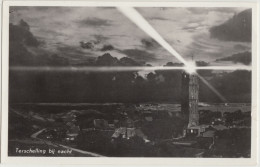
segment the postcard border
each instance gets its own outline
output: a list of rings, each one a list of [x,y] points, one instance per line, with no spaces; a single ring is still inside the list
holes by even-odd
[[[259,38],[259,6],[258,1],[221,2],[197,1],[188,1],[184,2],[168,1],[161,2],[155,1],[149,2],[145,1],[141,2],[133,1],[92,1],[4,1],[2,5],[3,6],[2,19],[3,17],[2,26],[2,93],[2,108],[1,145],[1,159],[3,163],[21,164],[25,163],[36,164],[87,164],[110,165],[120,164],[123,165],[190,165],[215,165],[213,166],[223,165],[227,166],[232,165],[240,166],[257,165],[257,157],[259,150],[259,141],[257,142],[259,138],[259,121],[259,106],[257,102],[259,99],[259,56],[257,56],[259,52],[258,42]],[[167,6],[168,7],[225,7],[252,7],[252,69],[252,135],[251,139],[252,141],[251,158],[236,159],[232,158],[118,158],[108,157],[102,158],[90,157],[92,158],[84,157],[28,157],[8,157],[7,151],[8,151],[8,97],[8,85],[8,66],[9,62],[8,58],[9,36],[9,6],[94,6],[122,6],[157,7],[159,3],[161,7]]]

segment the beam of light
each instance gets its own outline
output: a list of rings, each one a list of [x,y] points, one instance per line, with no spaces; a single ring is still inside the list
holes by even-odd
[[[152,67],[140,66],[128,66],[130,67],[122,66],[104,66],[98,67],[100,66],[96,66],[90,67],[92,66],[86,67],[32,67],[18,66],[9,67],[11,71],[26,71],[31,72],[35,71],[42,72],[46,71],[51,72],[118,72],[137,71],[146,71],[165,70],[183,70],[186,68],[184,67],[170,67],[156,66]]]
[[[187,65],[185,71],[190,74],[192,74],[196,73],[196,65],[194,61],[187,61]]]
[[[202,69],[223,70],[235,70],[239,69],[244,70],[251,70],[251,67],[247,66],[214,66],[196,67],[196,66],[194,61],[186,61],[169,43],[165,41],[162,37],[146,20],[141,14],[132,7],[117,7],[117,9],[121,12],[127,17],[141,29],[156,41],[170,53],[181,62],[185,65],[187,69],[183,68],[189,73],[193,73],[196,71],[195,70],[199,69],[204,70]]]
[[[176,51],[172,48],[170,44],[165,41],[160,35],[134,8],[130,7],[118,7],[119,12],[120,11],[139,27],[141,29],[156,41],[170,53],[181,62],[186,66],[184,67],[165,67],[161,66],[153,67],[146,67],[142,66],[134,67],[103,67],[105,66],[99,67],[10,67],[10,70],[27,71],[62,71],[75,72],[79,71],[100,72],[111,72],[134,71],[143,71],[166,70],[184,70],[191,74],[193,74],[198,75],[198,76],[202,81],[204,83],[223,101],[226,101],[226,99],[209,83],[201,76],[197,73],[196,74],[196,70],[251,70],[251,67],[240,67],[236,66],[228,67],[212,66],[200,67],[196,67],[195,63],[193,62],[191,63],[187,61]]]
[[[38,67],[18,66],[11,66],[9,69],[12,71],[35,71],[42,72],[46,71],[51,72],[118,72],[123,71],[121,72],[132,71],[146,71],[165,70],[185,70],[189,72],[190,73],[195,73],[197,69],[198,70],[222,70],[226,71],[243,70],[251,70],[251,66],[209,66],[199,67],[191,65],[191,66],[184,67],[170,66],[151,66],[153,67],[147,66],[104,66],[100,67],[98,66],[78,67],[50,67],[42,66]]]
[[[159,34],[143,17],[143,16],[136,11],[133,7],[118,7],[119,12],[120,11],[126,16],[140,28],[146,33],[149,35],[163,47],[180,61],[186,66],[185,71],[189,73],[190,74],[197,74],[202,81],[204,83],[220,98],[224,101],[226,100],[210,83],[206,81],[203,77],[196,73],[196,69],[198,69],[195,64],[196,63],[192,63],[188,62],[169,45]],[[221,68],[217,68],[215,69],[219,69]],[[223,70],[224,68],[220,69]]]
[[[203,78],[205,77],[203,77],[197,73],[196,74],[205,85],[209,87],[208,88],[216,94],[223,102],[227,102],[227,99],[222,95],[221,95],[219,91],[216,91],[218,90],[214,88],[208,81]]]
[[[141,29],[156,41],[169,52],[174,56],[181,62],[186,66],[188,66],[187,61],[185,61],[181,55],[171,47],[171,45],[163,39],[159,33],[146,21],[141,14],[132,7],[117,7],[117,9],[121,12],[133,22]]]
[[[245,66],[241,65],[243,66],[209,66],[195,67],[195,70],[225,70],[229,71],[232,70],[230,71],[237,70],[244,70],[251,71],[252,69],[252,67],[250,66]]]

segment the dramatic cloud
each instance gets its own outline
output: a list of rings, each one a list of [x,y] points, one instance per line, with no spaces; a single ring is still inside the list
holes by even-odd
[[[159,47],[160,45],[154,40],[150,38],[148,39],[142,39],[141,42],[143,44],[144,48],[149,49],[155,49]]]
[[[111,45],[104,45],[101,49],[101,51],[105,51],[114,50],[115,48]]]
[[[21,20],[19,24],[20,25],[16,25],[10,24],[10,28],[11,34],[10,32],[9,38],[10,42],[15,42],[19,43],[19,42],[24,44],[28,46],[36,47],[39,46],[40,43],[39,42],[35,37],[30,31],[30,28],[28,24],[23,20]]]
[[[23,18],[30,26],[30,31],[38,41],[44,41],[44,46],[37,46],[48,51],[69,58],[69,56],[82,55],[82,58],[87,57],[91,58],[101,56],[106,50],[114,57],[121,58],[127,56],[139,61],[141,60],[153,65],[163,65],[170,61],[174,62],[178,62],[173,56],[155,42],[145,33],[115,8],[99,7],[83,7],[11,7],[10,21],[14,26]],[[251,50],[251,42],[241,42],[221,40],[217,38],[210,38],[209,28],[217,25],[221,25],[229,19],[233,17],[235,13],[239,13],[247,8],[207,8],[201,7],[197,8],[169,7],[162,8],[156,7],[138,7],[137,9],[140,13],[175,50],[187,60],[191,59],[192,54],[197,60],[201,60],[213,63],[216,59],[237,53]],[[63,47],[71,47],[67,54]],[[109,45],[113,46],[113,50]],[[137,52],[131,50],[139,50]],[[138,54],[131,54],[134,52]]]
[[[119,64],[123,66],[139,66],[143,64],[141,64],[136,61],[132,59],[127,57],[124,57],[119,60]]]
[[[10,24],[9,27],[10,27],[9,32],[9,59],[10,65],[18,65],[22,64],[26,65],[30,65],[35,63],[38,64],[44,61],[41,61],[37,59],[34,58],[32,53],[28,50],[28,47],[32,47],[36,48],[39,46],[39,42],[38,41],[30,31],[30,28],[28,24],[22,20],[21,20],[19,24],[17,25]]]
[[[81,48],[88,49],[93,49],[94,48],[94,44],[91,42],[87,42],[81,41],[80,44]]]
[[[83,51],[80,47],[74,46],[65,45],[61,43],[57,43],[55,50],[45,50],[45,44],[42,45],[42,41],[40,42],[30,31],[30,26],[22,19],[18,25],[10,24],[9,44],[10,50],[9,54],[10,58],[10,65],[27,66],[60,66],[75,65],[86,64],[91,59],[93,59],[93,55],[91,53]]]
[[[105,53],[104,55],[98,57],[95,63],[96,65],[101,66],[114,66],[118,65],[118,59],[114,57],[112,57],[109,53]]]
[[[215,61],[231,61],[235,63],[242,63],[246,65],[252,64],[251,63],[251,52],[245,52],[241,53],[238,53],[228,57],[220,58],[222,59],[218,59]]]
[[[132,59],[127,57],[124,57],[120,59],[116,59],[118,58],[112,56],[108,53],[107,53],[103,54],[104,55],[98,57],[94,63],[94,65],[99,66],[138,66],[143,65]]]
[[[10,17],[10,65],[33,66],[137,66],[143,66],[146,62],[152,65],[183,66],[175,58],[161,47],[127,18],[114,8],[87,7],[12,7]],[[12,102],[16,101],[30,102],[34,101],[43,102],[67,102],[71,99],[75,102],[120,102],[147,101],[178,102],[181,88],[181,71],[156,71],[147,78],[132,72],[112,73],[52,73],[22,74],[11,71],[10,80],[10,96]],[[138,11],[171,46],[175,49],[188,61],[193,56],[196,61],[201,61],[196,65],[205,66],[219,58],[217,63],[231,65],[238,63],[251,64],[251,53],[245,51],[251,51],[251,41],[248,37],[247,30],[251,33],[251,28],[249,24],[251,20],[251,12],[241,12],[246,8],[195,8],[171,7],[164,8],[152,7],[139,7]],[[247,71],[237,71],[229,73],[210,73],[209,82],[220,91],[230,101],[243,102],[251,100],[251,73]],[[206,86],[200,85],[200,101],[220,101]],[[90,42],[94,45],[94,49],[84,49],[84,42]],[[45,45],[43,48],[39,39],[44,40]],[[219,27],[214,29],[209,32],[209,27]],[[19,23],[22,18],[27,22]],[[81,46],[80,41],[84,41]]]
[[[128,49],[120,51],[129,57],[139,62],[148,62],[156,60],[156,55],[153,54],[144,50],[134,49]]]
[[[253,10],[249,9],[238,14],[233,16],[234,17],[230,19],[224,23],[218,26],[215,26],[210,29],[211,37],[216,38],[220,40],[229,41],[236,41],[247,42],[251,42],[252,26],[252,11]]]
[[[237,53],[240,52],[250,51],[251,49],[251,43],[247,42],[224,41],[219,40],[214,38],[210,38],[209,34],[207,33],[202,33],[200,34],[192,36],[193,42],[186,46],[183,50],[184,55],[186,55],[190,57],[193,56],[195,60],[200,60],[208,62],[212,65],[231,65],[235,64],[231,61],[220,62],[215,62],[216,59],[227,57],[228,55],[232,55]]]
[[[215,59],[223,57],[227,55],[231,55],[238,52],[238,50],[234,49],[234,45],[239,44],[247,46],[250,48],[250,42],[223,41],[216,38],[210,38],[209,28],[223,23],[234,16],[235,13],[239,13],[247,8],[213,8],[195,7],[193,8],[167,8],[163,9],[159,8],[138,8],[138,10],[149,22],[170,45],[178,52],[187,60],[191,59],[192,55],[194,56],[196,60],[201,60],[212,63],[216,60]],[[161,17],[167,20],[157,20],[152,18],[154,17]],[[167,59],[165,55],[164,58],[166,60],[171,61],[173,60]],[[162,55],[156,51],[157,56]],[[231,66],[234,63],[229,62]],[[162,64],[164,64],[168,61],[166,61]]]

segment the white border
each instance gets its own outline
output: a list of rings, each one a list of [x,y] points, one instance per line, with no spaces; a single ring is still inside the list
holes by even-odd
[[[249,1],[215,2],[204,1],[180,2],[160,2],[156,1],[150,2],[145,2],[107,1],[103,1],[98,1],[25,1],[3,1],[3,7],[2,52],[2,113],[1,158],[2,163],[23,164],[23,163],[38,164],[80,164],[117,165],[121,164],[122,165],[188,165],[192,166],[199,165],[230,166],[228,165],[243,166],[253,166],[257,165],[258,149],[259,146],[257,142],[259,140],[258,127],[259,124],[258,119],[259,106],[257,102],[259,98],[259,80],[258,76],[259,66],[258,48],[259,32],[259,20],[258,1]],[[9,6],[94,6],[124,6],[147,7],[248,7],[252,8],[252,63],[253,70],[252,75],[252,147],[251,158],[113,158],[109,157],[104,158],[98,157],[70,157],[72,158],[64,157],[8,157],[7,153],[8,147],[8,70],[8,66],[9,30]]]

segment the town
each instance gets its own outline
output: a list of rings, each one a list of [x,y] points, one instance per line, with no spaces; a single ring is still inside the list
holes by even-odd
[[[17,117],[23,117],[24,121],[30,120],[35,123],[32,128],[28,134],[33,138],[47,141],[57,144],[64,145],[81,150],[85,150],[103,156],[111,156],[118,157],[122,156],[133,157],[137,156],[146,157],[240,157],[250,157],[251,115],[250,104],[225,104],[210,104],[200,103],[198,98],[199,88],[198,79],[196,75],[183,72],[182,81],[182,104],[176,104],[145,103],[135,104],[126,104],[122,103],[106,104],[92,104],[75,106],[70,110],[65,110],[58,107],[59,112],[39,112],[29,111],[19,112],[14,108],[11,113]],[[43,126],[38,124],[44,124],[44,128]]]

